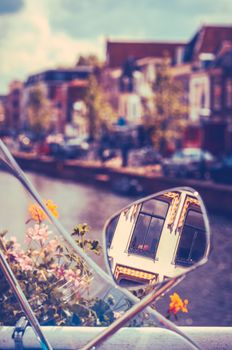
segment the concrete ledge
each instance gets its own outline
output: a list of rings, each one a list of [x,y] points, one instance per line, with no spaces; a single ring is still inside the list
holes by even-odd
[[[103,344],[99,348],[103,350],[109,349],[114,350],[122,349],[125,350],[139,350],[143,349],[150,350],[187,350],[192,348],[179,336],[165,329],[157,328],[123,328]],[[105,328],[85,327],[42,327],[43,332],[55,350],[71,349],[79,349]],[[232,350],[232,327],[181,327],[179,328],[200,347],[205,350]],[[14,349],[14,343],[11,338],[14,327],[0,327],[0,349],[5,350]],[[23,341],[24,349],[41,349],[32,329],[28,327],[24,335]]]

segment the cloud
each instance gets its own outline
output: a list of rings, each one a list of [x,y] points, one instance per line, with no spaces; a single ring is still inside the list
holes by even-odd
[[[0,43],[1,47],[0,62],[0,93],[7,90],[7,84],[14,79],[26,79],[29,74],[53,67],[73,65],[77,59],[78,55],[92,53],[104,58],[105,38],[144,40],[188,41],[202,24],[214,23],[218,24],[231,23],[232,0],[223,0],[215,2],[211,0],[197,0],[193,1],[179,0],[117,0],[56,0],[0,0],[0,9],[8,8],[8,12],[1,16],[0,10]]]
[[[122,35],[127,34],[130,36],[137,34],[133,26],[135,18],[131,13],[131,6],[128,1],[122,2],[120,0],[116,2],[111,0],[78,0],[80,1],[67,0],[64,2],[60,0],[51,3],[49,7],[49,19],[54,30],[58,30],[61,28],[72,37],[74,37],[94,39],[98,33],[104,34],[105,36],[116,35]],[[137,2],[136,6],[137,8],[141,5]]]
[[[22,0],[1,0],[0,3],[0,12],[1,16],[3,14],[14,13],[19,11],[22,10],[22,9],[24,5],[24,1]]]
[[[196,30],[196,24],[198,28],[202,21],[207,22],[213,20],[217,23],[222,22],[228,22],[232,9],[232,0],[226,0],[215,1],[209,0],[197,0],[193,1],[179,0],[145,0],[141,1],[137,0],[68,0],[52,0],[49,4],[49,20],[55,30],[61,28],[72,37],[77,37],[94,38],[97,33],[103,33],[107,36],[127,36],[136,38],[143,33],[144,39],[154,39],[167,40],[175,38],[178,40],[189,39],[188,35]]]
[[[0,70],[1,79],[0,84],[0,92],[7,91],[7,85],[11,79],[16,79],[25,80],[28,75],[42,70],[59,66],[73,66],[80,54],[96,53],[103,58],[104,39],[100,35],[95,41],[87,40],[77,40],[71,37],[66,33],[61,30],[53,32],[48,20],[46,13],[46,9],[40,3],[36,3],[29,0],[24,11],[17,16],[17,19],[9,16],[3,19],[2,25],[8,29],[6,35],[1,41]]]

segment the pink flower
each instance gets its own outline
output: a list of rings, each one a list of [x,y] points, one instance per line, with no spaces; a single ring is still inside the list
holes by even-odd
[[[43,245],[48,238],[50,231],[48,231],[48,226],[44,225],[44,224],[40,226],[39,224],[35,224],[34,227],[29,227],[26,233],[26,243],[31,243],[32,240],[38,241],[39,243]]]
[[[14,258],[12,259],[18,260],[16,259],[24,254],[23,250],[22,250],[20,245],[17,241],[16,237],[11,237],[10,240],[12,243],[7,249],[6,256],[10,259]],[[7,242],[4,237],[3,239],[3,243],[4,242],[6,246]]]
[[[51,270],[55,275],[58,279],[61,279],[65,277],[65,268],[62,264],[61,266],[57,265],[53,265]]]
[[[56,250],[59,244],[58,240],[56,238],[51,240],[50,240],[47,245],[46,248],[48,251],[53,251],[55,253]]]
[[[20,244],[17,241],[16,237],[11,237],[10,240],[12,243],[8,249],[7,250],[7,256],[9,259],[13,259],[12,258],[17,262],[18,262],[22,270],[29,271],[27,270],[32,270],[33,263],[31,258],[25,254],[25,253],[21,248]]]
[[[33,264],[32,259],[25,254],[23,255],[22,255],[16,258],[17,262],[19,263],[22,270],[27,271],[32,270]]]
[[[8,249],[9,252],[12,252],[13,255],[15,252],[15,254],[19,251],[21,251],[21,246],[17,241],[16,237],[15,236],[11,236],[9,242],[11,242],[12,243],[10,247]],[[6,244],[6,239],[5,242]]]
[[[69,282],[73,282],[75,287],[78,287],[80,283],[81,280],[80,275],[80,270],[73,271],[72,269],[68,269],[64,271],[64,276],[68,283]]]

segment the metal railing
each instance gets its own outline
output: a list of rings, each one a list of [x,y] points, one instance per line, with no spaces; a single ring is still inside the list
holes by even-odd
[[[168,330],[160,328],[124,328],[120,330],[98,348],[104,350],[108,349],[113,350],[119,349],[134,350],[139,349],[154,350],[188,350],[188,346],[184,340],[179,336]],[[54,349],[58,350],[79,349],[83,346],[105,328],[99,327],[42,327],[43,332]],[[180,327],[181,332],[182,331],[199,345],[204,350],[232,350],[232,327]],[[0,350],[6,350],[15,349],[14,340],[11,338],[15,327],[0,327]],[[40,346],[31,327],[28,327],[23,337],[23,348],[32,350],[40,349]]]

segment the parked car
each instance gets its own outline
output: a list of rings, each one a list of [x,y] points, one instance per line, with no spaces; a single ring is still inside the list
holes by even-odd
[[[34,147],[34,143],[31,137],[26,134],[22,133],[20,134],[19,134],[17,139],[18,147],[19,151],[28,152],[32,152]]]
[[[216,182],[224,183],[228,184],[232,184],[232,155],[225,157],[222,158],[222,160],[217,162],[211,169],[211,178]]]
[[[73,138],[69,138],[67,141],[66,139],[66,145],[69,149],[73,151],[76,157],[81,157],[86,155],[88,151],[90,146],[89,145],[88,141],[87,141],[86,137],[77,137]]]
[[[153,164],[160,164],[161,162],[162,157],[161,156],[153,147],[145,147],[138,149],[130,150],[129,155],[129,160],[128,162],[130,166],[141,166]]]
[[[210,152],[197,148],[187,148],[175,152],[170,158],[164,160],[162,166],[163,174],[166,176],[171,176],[176,177],[174,176],[185,177],[191,177],[199,179],[210,179],[210,170],[212,166],[215,162],[215,158]]]
[[[71,159],[84,157],[88,153],[89,147],[89,145],[85,138],[80,137],[76,138],[71,138],[67,139],[61,138],[55,138],[49,139],[48,145],[49,147],[49,155],[50,155],[58,159]]]
[[[55,142],[53,141],[49,143],[50,153],[50,155],[54,156],[55,158],[68,159],[80,158],[86,156],[88,152],[89,148],[89,145],[85,139],[81,138],[71,138],[71,139],[60,141],[62,142]]]

